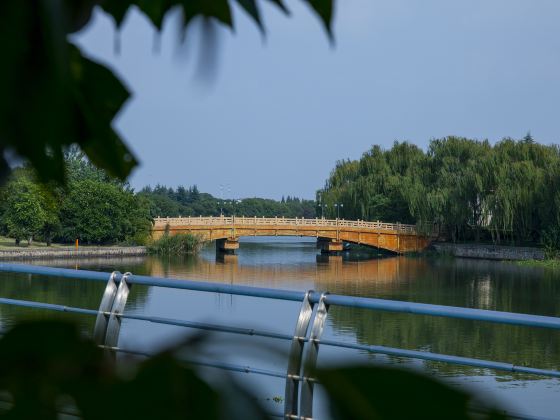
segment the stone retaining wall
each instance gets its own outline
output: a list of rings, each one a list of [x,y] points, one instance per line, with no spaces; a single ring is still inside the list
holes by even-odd
[[[473,258],[497,260],[544,260],[544,252],[541,248],[531,247],[521,247],[505,246],[491,245],[469,244],[434,243],[432,245],[437,252],[463,258]]]
[[[146,247],[140,246],[135,247],[84,247],[77,250],[73,247],[55,248],[25,248],[10,250],[0,250],[0,260],[33,259],[58,258],[78,258],[99,256],[114,257],[129,256],[146,255]]]

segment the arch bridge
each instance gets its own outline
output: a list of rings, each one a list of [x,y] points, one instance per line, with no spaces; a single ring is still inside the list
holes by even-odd
[[[297,236],[316,237],[318,241],[318,247],[323,252],[337,252],[343,250],[343,242],[359,244],[386,250],[397,253],[414,252],[424,250],[430,243],[433,237],[418,233],[415,225],[410,225],[397,223],[371,222],[359,220],[355,221],[340,219],[332,219],[316,218],[312,219],[275,217],[271,218],[234,216],[230,217],[186,217],[166,218],[156,217],[152,231],[152,236],[155,240],[160,237],[167,231],[171,234],[186,233],[198,235],[208,241],[215,240],[218,249],[232,252],[239,247],[238,238],[244,236]]]

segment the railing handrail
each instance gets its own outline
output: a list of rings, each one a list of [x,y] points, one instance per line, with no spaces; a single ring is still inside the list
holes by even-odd
[[[416,225],[398,223],[388,223],[379,221],[347,220],[338,218],[336,219],[314,218],[259,217],[231,216],[220,216],[196,217],[192,216],[180,217],[158,217],[154,218],[154,227],[163,228],[167,226],[231,226],[293,226],[344,227],[381,230],[388,230],[416,233]]]
[[[548,316],[517,313],[451,306],[373,298],[328,294],[324,300],[328,305],[368,309],[391,312],[416,314],[443,317],[473,320],[521,326],[528,326],[555,329],[560,329],[560,318]],[[234,285],[179,279],[175,279],[138,275],[129,275],[127,281],[131,284],[226,294],[300,302],[305,297],[305,292],[240,285]],[[110,273],[85,270],[79,270],[38,266],[24,264],[0,263],[0,272],[13,272],[89,280],[107,282]],[[318,303],[322,292],[312,292],[308,299],[313,303]]]

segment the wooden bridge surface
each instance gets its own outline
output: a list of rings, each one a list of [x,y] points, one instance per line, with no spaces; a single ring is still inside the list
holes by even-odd
[[[234,239],[245,236],[306,236],[365,245],[383,249],[398,253],[421,251],[431,243],[431,237],[417,233],[416,226],[396,223],[372,222],[317,218],[313,219],[276,217],[272,218],[244,217],[195,217],[155,218],[152,234],[154,239],[161,237],[167,229],[170,234],[187,233],[199,235],[205,240]]]

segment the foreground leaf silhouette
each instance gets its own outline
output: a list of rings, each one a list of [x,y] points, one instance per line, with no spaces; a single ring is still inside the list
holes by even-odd
[[[197,369],[180,360],[177,354],[186,353],[197,356],[204,352],[201,346],[207,345],[207,335],[201,334],[185,340],[140,363],[120,359],[121,369],[92,341],[82,336],[75,324],[53,321],[25,321],[12,329],[0,341],[0,399],[4,404],[0,405],[0,417],[12,419],[27,418],[56,419],[60,413],[71,413],[85,419],[121,419],[126,418],[191,419],[266,419],[270,418],[252,392],[239,385],[228,373],[218,371],[217,382],[208,383]],[[473,418],[467,413],[472,396],[424,376],[387,367],[356,366],[318,371],[318,378],[325,387],[334,418],[355,419],[433,418],[458,419]],[[503,418],[494,410],[486,417],[480,415],[476,418]],[[123,365],[127,374],[122,375]]]
[[[392,367],[374,366],[352,366],[343,368],[320,370],[317,377],[328,393],[333,417],[337,419],[449,419],[459,420],[474,419],[506,419],[496,408],[486,408],[483,413],[476,413],[475,417],[470,406],[473,396],[425,375]]]
[[[139,162],[110,124],[129,97],[129,91],[110,69],[83,56],[77,47],[67,37],[83,28],[90,20],[95,6],[99,5],[112,17],[118,28],[131,7],[136,6],[154,25],[157,31],[161,30],[164,17],[173,9],[181,11],[183,18],[183,33],[194,18],[202,18],[211,23],[233,28],[231,4],[238,4],[264,32],[264,25],[260,17],[259,5],[263,1],[249,0],[104,0],[39,0],[30,2],[0,1],[0,48],[3,53],[3,64],[0,68],[0,168],[0,183],[9,174],[9,165],[4,156],[5,151],[10,150],[27,160],[36,170],[41,180],[63,182],[65,178],[63,156],[64,150],[73,144],[78,144],[94,164],[116,178],[124,180]],[[310,7],[320,18],[328,34],[332,37],[331,29],[333,0],[306,0]],[[272,0],[281,10],[288,11],[281,0]]]

